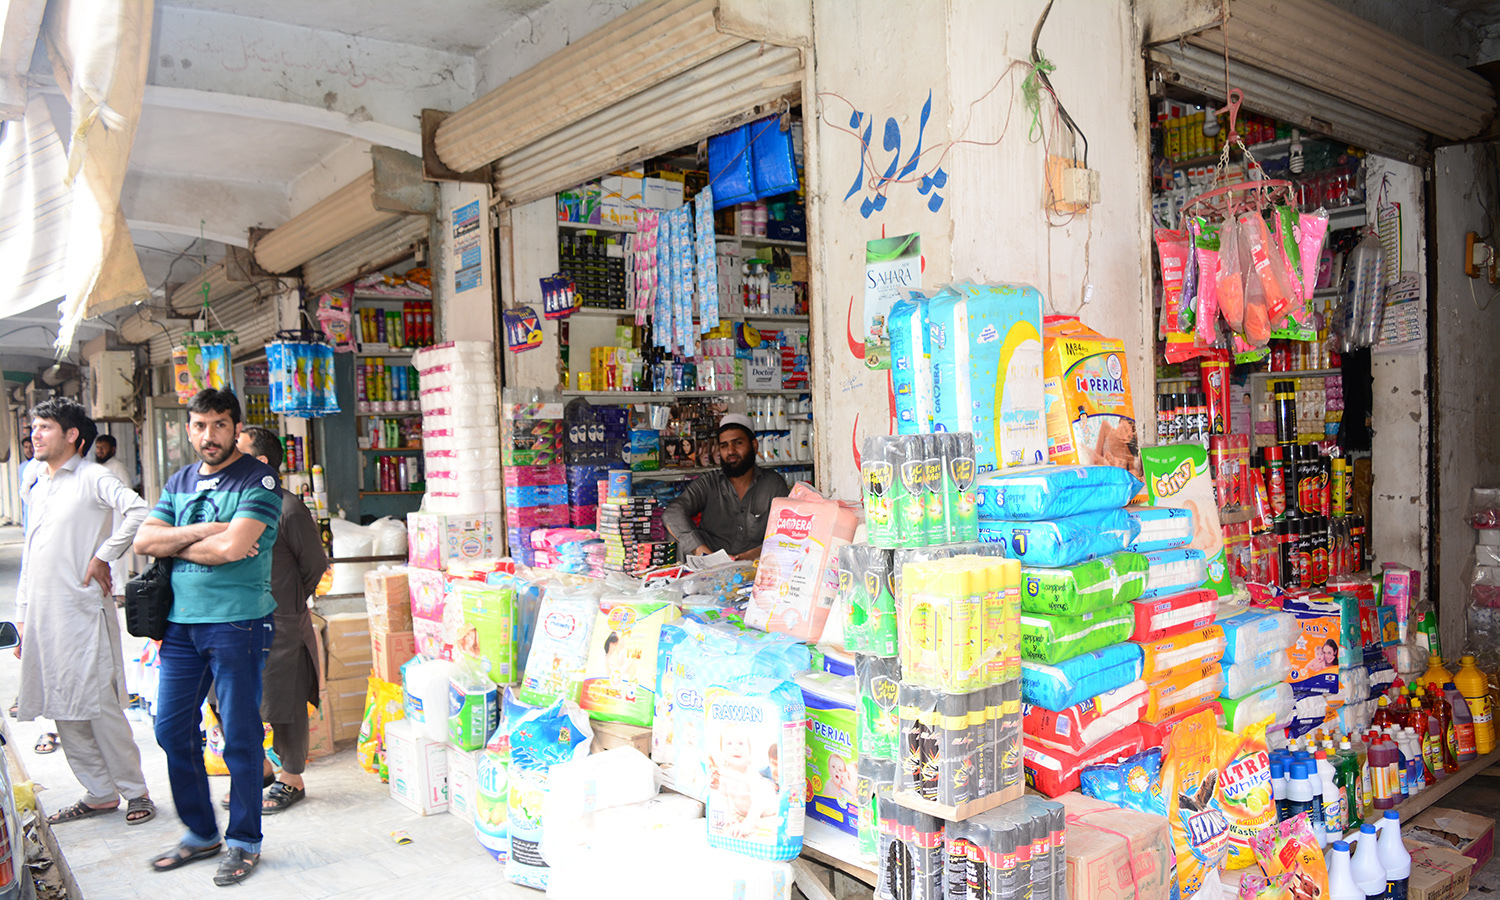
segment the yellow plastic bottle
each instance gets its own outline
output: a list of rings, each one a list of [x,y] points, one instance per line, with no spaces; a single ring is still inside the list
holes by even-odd
[[[1477,753],[1483,755],[1492,752],[1495,746],[1495,731],[1487,677],[1477,668],[1473,655],[1464,655],[1460,661],[1461,667],[1452,680],[1468,703],[1473,720]]]
[[[1453,674],[1443,666],[1443,659],[1437,655],[1431,655],[1429,668],[1419,681],[1420,685],[1436,684],[1440,690],[1445,683],[1453,680]]]

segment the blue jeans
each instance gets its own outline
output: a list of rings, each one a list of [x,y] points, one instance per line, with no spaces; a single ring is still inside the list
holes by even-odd
[[[263,767],[263,729],[259,711],[262,692],[262,671],[274,637],[273,613],[260,619],[224,623],[196,624],[169,623],[160,650],[160,674],[155,735],[169,762],[169,779],[178,815],[189,831],[182,842],[195,848],[219,844],[219,831],[204,762],[201,710],[210,686],[214,684],[225,740],[224,759],[231,776],[229,821],[224,843],[251,853],[260,853]]]

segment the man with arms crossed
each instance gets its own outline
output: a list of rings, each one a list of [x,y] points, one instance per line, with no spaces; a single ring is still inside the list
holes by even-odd
[[[122,708],[124,675],[118,619],[112,593],[110,562],[124,553],[148,511],[144,501],[103,467],[88,460],[84,454],[98,431],[80,403],[69,399],[51,399],[34,408],[31,429],[35,454],[21,492],[28,509],[20,579],[16,602],[24,642],[17,652],[22,662],[18,712],[21,720],[44,716],[55,720],[59,740],[70,766],[87,793],[82,799],[48,817],[55,824],[111,813],[126,799],[126,825],[141,824],[156,814],[144,781],[139,750]]]
[[[135,552],[159,558],[175,557],[171,577],[174,599],[161,649],[156,739],[167,755],[174,804],[187,830],[176,848],[153,859],[151,865],[161,872],[216,855],[226,842],[229,850],[213,881],[221,886],[242,882],[259,863],[261,844],[262,725],[259,713],[263,667],[273,641],[275,601],[270,591],[270,570],[281,508],[276,475],[268,466],[240,452],[236,445],[241,428],[239,401],[231,391],[205,389],[188,402],[188,438],[202,462],[185,467],[169,479],[158,502],[135,537]],[[225,739],[224,759],[232,777],[229,825],[221,842],[203,759],[200,711],[211,683],[215,686]]]

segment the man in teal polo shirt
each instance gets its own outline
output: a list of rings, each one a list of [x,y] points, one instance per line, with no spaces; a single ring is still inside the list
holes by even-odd
[[[241,428],[239,401],[231,391],[202,390],[188,403],[188,437],[202,463],[185,467],[169,479],[159,501],[135,537],[135,552],[160,558],[173,558],[172,583],[174,599],[161,649],[156,737],[167,756],[174,804],[187,830],[176,848],[153,859],[152,866],[162,872],[218,854],[225,843],[230,850],[213,881],[222,886],[244,881],[258,863],[261,849],[262,726],[259,714],[263,667],[272,644],[276,603],[270,591],[270,569],[281,507],[276,472],[235,447]],[[224,759],[231,776],[229,824],[221,841],[203,759],[200,711],[210,684],[215,686],[225,739]]]

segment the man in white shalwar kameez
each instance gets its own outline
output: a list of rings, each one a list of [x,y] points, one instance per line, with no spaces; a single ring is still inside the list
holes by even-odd
[[[119,479],[125,486],[133,489],[134,478],[117,454],[118,444],[115,438],[108,434],[96,437],[94,447],[94,460]],[[129,580],[133,554],[128,550],[110,564],[113,593],[118,602],[123,602],[126,584]],[[123,523],[123,517],[117,513],[113,518],[112,529],[118,529]]]
[[[142,499],[106,469],[83,456],[98,430],[79,403],[55,398],[35,407],[32,420],[34,459],[21,495],[28,508],[16,614],[22,624],[21,675],[18,718],[26,721],[41,716],[55,720],[60,745],[86,793],[82,800],[48,817],[53,824],[109,813],[127,801],[126,824],[139,824],[155,816],[141,769],[140,753],[123,710],[124,671],[109,563],[127,551],[149,509]],[[111,527],[116,513],[124,520],[116,529]]]

